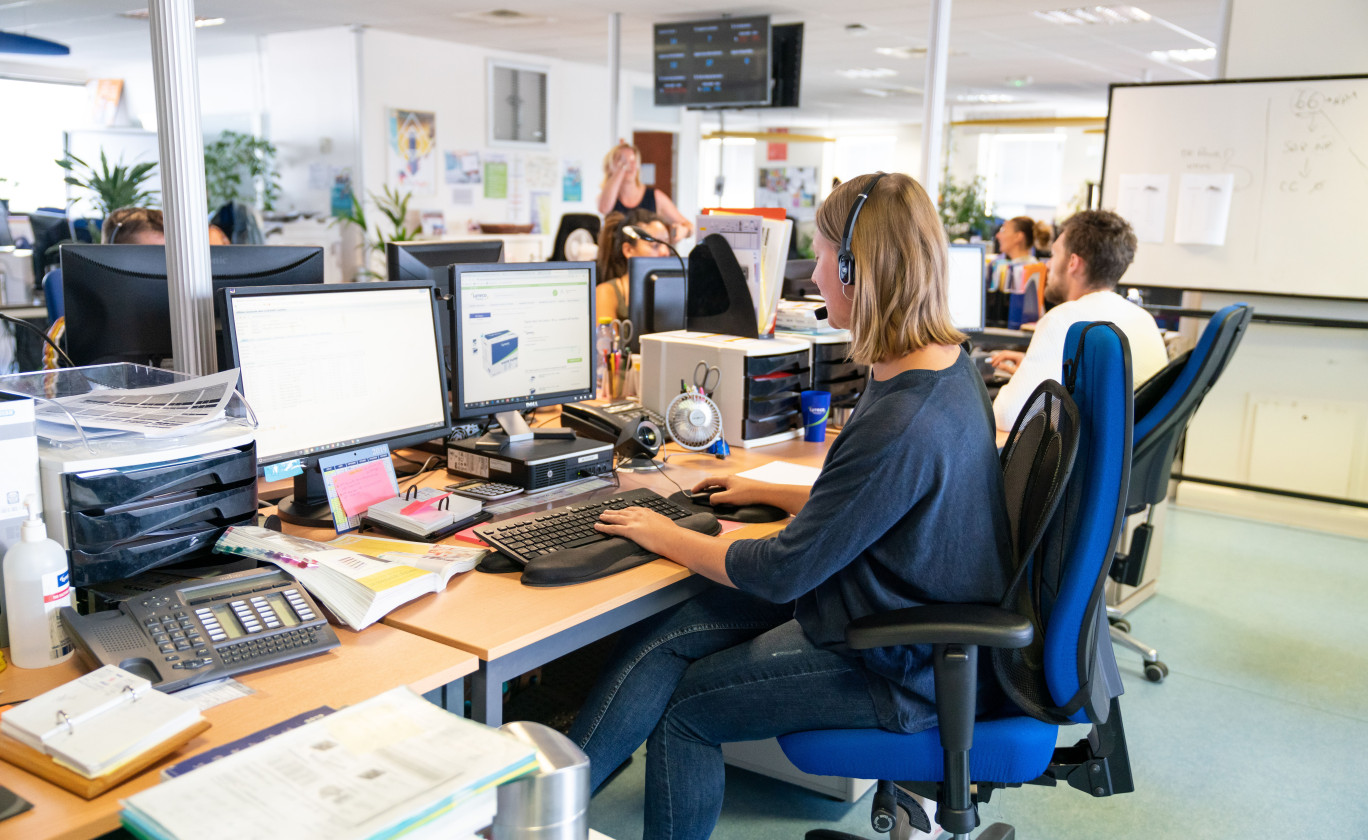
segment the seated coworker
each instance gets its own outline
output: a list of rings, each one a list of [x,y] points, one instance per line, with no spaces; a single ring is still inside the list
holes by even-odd
[[[1077,321],[1111,321],[1123,331],[1129,344],[1134,383],[1137,387],[1162,369],[1168,361],[1165,343],[1152,315],[1115,292],[1118,283],[1134,257],[1138,241],[1130,225],[1116,213],[1105,210],[1087,210],[1066,219],[1053,248],[1044,293],[1045,301],[1056,305],[1039,319],[1027,351],[998,351],[989,360],[998,369],[1011,374],[1011,379],[1000,389],[993,404],[997,430],[1008,431],[1036,387],[1045,379],[1062,380],[1062,356],[1068,329]]]
[[[852,360],[872,366],[872,382],[832,447],[812,488],[772,484],[731,476],[706,477],[695,489],[723,488],[713,499],[734,504],[769,503],[796,515],[773,540],[739,540],[701,535],[641,507],[603,513],[597,529],[633,541],[720,584],[628,631],[576,719],[570,735],[588,754],[595,788],[647,740],[645,838],[708,838],[719,813],[725,780],[720,744],[813,729],[878,727],[909,734],[936,725],[930,645],[855,652],[843,642],[847,623],[869,614],[930,603],[997,603],[1009,578],[1008,522],[989,405],[980,374],[960,345],[947,310],[947,242],[933,203],[919,184],[903,173],[852,178],[833,191],[817,212],[815,282],[827,303],[832,326],[852,330]],[[838,248],[852,216],[852,275],[844,285],[838,275]],[[988,667],[980,671],[981,707],[991,709],[1002,695]]]
[[[667,240],[669,235],[664,220],[654,213],[638,208],[625,214],[613,213],[608,215],[601,230],[598,251],[598,284],[596,288],[596,312],[599,318],[610,317],[622,320],[628,318],[628,259],[632,257],[658,257],[669,256],[669,250],[662,244],[629,237],[623,231],[624,225],[631,225],[662,241]]]
[[[123,207],[110,212],[104,220],[101,232],[101,241],[106,244],[128,244],[165,245],[164,219],[162,210],[153,208],[133,207]]]

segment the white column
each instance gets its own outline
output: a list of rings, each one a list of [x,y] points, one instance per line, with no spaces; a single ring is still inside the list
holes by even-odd
[[[172,342],[176,370],[196,375],[212,373],[217,367],[213,337],[212,285],[207,228],[207,206],[196,55],[193,0],[150,0],[149,13],[165,230]]]
[[[922,132],[921,183],[933,201],[937,201],[942,174],[942,154],[944,137],[945,95],[949,36],[951,15],[951,0],[932,0],[925,77],[923,86],[924,110]]]
[[[608,38],[610,125],[609,147],[614,146],[621,137],[620,114],[621,69],[620,65],[621,43],[621,13],[614,12],[609,14]]]

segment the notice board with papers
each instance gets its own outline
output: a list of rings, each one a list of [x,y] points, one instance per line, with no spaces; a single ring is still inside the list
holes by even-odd
[[[1128,218],[1140,239],[1136,259],[1122,281],[1133,285],[1334,298],[1368,299],[1368,283],[1363,281],[1362,252],[1353,235],[1368,204],[1368,75],[1111,86],[1100,204]]]

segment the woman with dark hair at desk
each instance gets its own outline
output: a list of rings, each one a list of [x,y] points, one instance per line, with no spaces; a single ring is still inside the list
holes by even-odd
[[[843,642],[846,624],[866,615],[929,603],[997,603],[1006,586],[1010,562],[1007,518],[990,408],[980,374],[958,345],[963,337],[951,324],[947,303],[947,244],[935,207],[921,186],[902,173],[859,176],[838,187],[818,211],[814,280],[827,303],[831,325],[852,330],[852,360],[872,366],[872,381],[852,417],[831,445],[820,475],[811,488],[763,483],[731,476],[708,477],[694,489],[720,488],[716,502],[776,504],[796,516],[771,540],[739,540],[695,534],[642,507],[603,513],[598,530],[627,538],[720,584],[626,632],[570,732],[590,758],[595,788],[647,740],[645,838],[706,838],[720,811],[725,779],[720,744],[813,729],[880,727],[898,732],[918,732],[936,724],[929,646],[853,651]],[[981,706],[998,702],[999,690],[989,668],[980,671]],[[848,271],[838,270],[838,252],[846,229],[852,229]]]
[[[640,149],[625,140],[621,140],[606,156],[603,164],[605,176],[598,200],[598,211],[605,216],[612,212],[626,214],[633,210],[642,209],[659,215],[669,227],[669,242],[675,243],[691,235],[693,227],[665,192],[652,186],[648,187],[643,184],[640,174]]]
[[[663,244],[629,236],[622,228],[630,225],[660,240],[666,240],[669,235],[665,222],[655,213],[638,208],[625,214],[615,212],[608,215],[601,230],[598,246],[596,301],[596,312],[599,318],[611,317],[620,320],[628,319],[628,259],[634,257],[669,257],[669,249]]]

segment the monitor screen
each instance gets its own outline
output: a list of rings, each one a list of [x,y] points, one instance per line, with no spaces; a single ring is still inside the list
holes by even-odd
[[[948,304],[954,328],[966,332],[980,332],[984,329],[985,305],[985,246],[981,243],[966,244],[950,244],[949,249],[948,276]]]
[[[677,23],[654,24],[655,106],[684,105],[702,107],[732,107],[746,105],[767,105],[770,101],[770,25],[768,16],[752,16]]]
[[[445,270],[448,266],[458,263],[497,263],[503,261],[503,240],[392,242],[386,244],[388,280],[427,280],[431,277],[439,277],[444,285],[450,275]],[[451,293],[448,287],[444,293]]]
[[[451,266],[456,331],[453,346],[453,417],[462,419],[593,398],[595,379],[594,338],[594,298],[595,264],[589,261]]]
[[[165,248],[159,245],[62,245],[63,292],[68,353],[77,365],[126,362],[160,366],[173,356]],[[316,246],[214,246],[210,247],[213,288],[310,284],[323,282],[323,250]]]
[[[632,352],[639,352],[640,335],[685,329],[688,303],[687,260],[683,261],[670,257],[634,257],[628,259],[628,317],[634,327],[630,343]]]
[[[264,466],[299,458],[314,461],[320,456],[380,443],[401,447],[443,436],[450,424],[441,346],[438,340],[438,303],[427,283],[405,282],[227,289],[221,293],[228,366],[240,368],[243,393],[257,419],[258,463]]]

